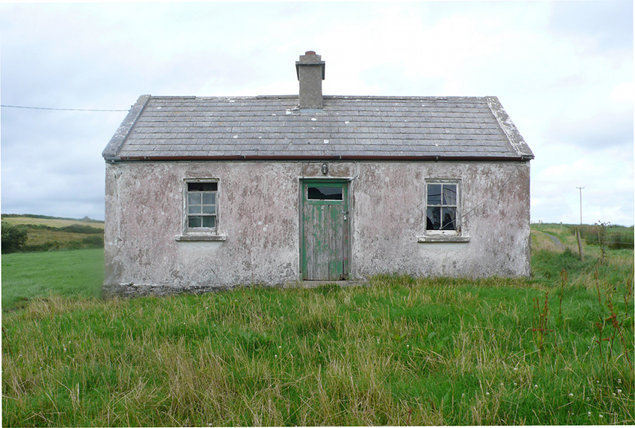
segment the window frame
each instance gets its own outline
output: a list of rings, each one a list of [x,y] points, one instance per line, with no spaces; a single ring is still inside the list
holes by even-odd
[[[226,240],[224,236],[219,234],[219,228],[221,213],[220,205],[221,193],[221,181],[217,178],[183,178],[182,203],[182,235],[178,236],[176,240],[183,241],[206,240]],[[214,227],[189,227],[189,221],[190,214],[189,211],[189,183],[216,183],[215,200]]]
[[[463,216],[463,186],[462,179],[458,178],[427,178],[424,180],[423,203],[423,223],[424,235],[418,237],[418,242],[468,242],[469,238],[463,227],[462,214]],[[452,184],[456,185],[456,205],[446,205],[442,203],[438,205],[434,204],[433,207],[455,207],[455,218],[456,228],[452,230],[442,230],[428,229],[427,219],[428,207],[428,197],[429,185],[434,185],[436,184],[442,185],[445,184]]]

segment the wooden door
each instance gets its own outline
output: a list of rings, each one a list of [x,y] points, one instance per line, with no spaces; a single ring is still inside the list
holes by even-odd
[[[343,180],[303,180],[302,184],[301,231],[301,267],[303,280],[340,280],[348,278],[349,233],[348,220],[349,216],[348,207],[348,182]]]

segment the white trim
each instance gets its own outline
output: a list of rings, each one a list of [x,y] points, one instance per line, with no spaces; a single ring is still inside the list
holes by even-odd
[[[451,235],[431,235],[417,236],[417,242],[420,243],[467,243],[470,241],[470,237],[465,235],[460,235],[455,234]]]
[[[463,183],[461,178],[424,178],[424,206],[423,210],[424,224],[424,234],[417,237],[417,243],[466,243],[470,241],[470,238],[464,230],[463,217]],[[456,215],[455,219],[456,225],[456,230],[427,230],[427,210],[428,208],[427,199],[428,186],[431,184],[456,184],[457,188],[456,203]]]
[[[227,235],[205,234],[189,234],[187,235],[177,235],[175,238],[176,241],[194,242],[199,241],[227,241]]]
[[[183,178],[182,226],[182,234],[176,237],[176,241],[222,241],[226,240],[226,236],[219,233],[220,215],[220,206],[221,186],[220,179],[211,177],[201,178],[187,177]],[[217,187],[215,199],[215,227],[211,228],[188,228],[188,183],[216,183]]]

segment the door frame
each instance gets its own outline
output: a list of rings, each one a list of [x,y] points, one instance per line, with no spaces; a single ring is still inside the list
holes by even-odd
[[[342,201],[347,210],[347,220],[344,221],[343,229],[346,233],[345,242],[346,247],[343,253],[344,260],[343,261],[342,271],[346,279],[350,279],[351,267],[351,238],[352,208],[350,195],[352,179],[348,178],[318,177],[299,177],[299,202],[298,206],[299,230],[299,280],[304,281],[323,281],[321,280],[304,280],[304,253],[305,249],[304,236],[304,221],[303,216],[305,199],[304,190],[306,185],[311,183],[322,184],[330,184],[328,183],[342,184],[343,188],[343,197]]]

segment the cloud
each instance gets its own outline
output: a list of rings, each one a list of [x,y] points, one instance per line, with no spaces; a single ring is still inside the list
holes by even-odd
[[[601,218],[616,223],[633,223],[633,116],[632,3],[622,0],[577,2],[438,2],[168,3],[0,4],[2,103],[59,107],[128,108],[140,94],[169,95],[241,95],[294,94],[298,91],[294,62],[305,50],[314,49],[327,61],[324,94],[395,95],[497,95],[536,155],[532,165],[532,219],[576,221],[578,205],[575,186],[583,185],[590,222]],[[103,149],[126,113],[37,112],[2,109],[2,210],[71,216],[103,216]]]
[[[632,50],[633,30],[633,3],[628,0],[605,0],[601,1],[569,2],[554,2],[549,26],[549,30],[558,35],[586,41],[580,46],[595,53],[601,52],[603,54],[609,51],[617,51],[616,54],[620,57],[623,50]]]
[[[576,146],[557,144],[544,153],[552,160],[547,166],[532,168],[532,221],[559,221],[576,224],[579,220],[579,192],[577,187],[583,187],[583,221],[588,224],[598,221],[609,221],[614,224],[632,225],[634,205],[633,200],[633,153],[632,149],[625,153],[618,147],[602,147],[592,151]]]

